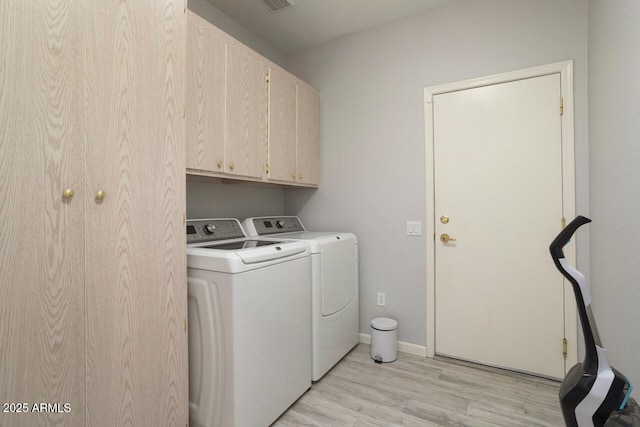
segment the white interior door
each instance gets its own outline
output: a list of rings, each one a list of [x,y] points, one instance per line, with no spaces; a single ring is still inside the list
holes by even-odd
[[[435,352],[439,354],[551,377],[563,377],[565,370],[562,343],[564,336],[563,281],[550,259],[548,245],[561,228],[563,209],[561,117],[559,107],[561,77],[558,73],[440,94],[433,96],[434,186],[435,222]],[[443,242],[439,239],[445,234],[456,240]]]

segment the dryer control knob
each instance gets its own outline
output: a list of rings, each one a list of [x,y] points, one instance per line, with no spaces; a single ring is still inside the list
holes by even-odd
[[[276,227],[281,229],[282,228],[283,228],[285,224],[283,220],[278,220],[276,223]]]
[[[203,229],[206,234],[211,235],[214,233],[216,228],[214,224],[209,223],[204,226]]]

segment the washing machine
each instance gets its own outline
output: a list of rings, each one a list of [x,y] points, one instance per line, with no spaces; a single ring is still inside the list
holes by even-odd
[[[189,351],[189,405],[190,425],[196,427],[244,427],[267,426],[274,421],[311,386],[311,290],[310,286],[311,264],[310,252],[306,243],[290,241],[265,241],[247,238],[238,219],[202,219],[187,221],[187,252]]]
[[[319,232],[307,231],[298,216],[250,217],[242,221],[248,236],[269,240],[303,242],[308,245],[311,255],[311,285],[312,347],[312,380],[317,381],[327,372],[359,342],[359,300],[358,277],[358,242],[354,233],[336,232]]]

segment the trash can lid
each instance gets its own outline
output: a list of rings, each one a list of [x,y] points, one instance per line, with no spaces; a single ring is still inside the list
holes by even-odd
[[[389,318],[379,317],[381,318],[374,318],[371,322],[372,327],[378,330],[388,331],[395,330],[398,324],[396,320]]]

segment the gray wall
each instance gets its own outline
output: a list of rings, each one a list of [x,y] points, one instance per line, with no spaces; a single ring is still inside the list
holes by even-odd
[[[279,187],[268,187],[260,184],[244,183],[225,184],[218,180],[209,181],[197,180],[201,178],[187,177],[187,215],[188,219],[205,218],[218,218],[229,217],[241,220],[247,217],[266,215],[284,215],[284,190]]]
[[[590,0],[589,5],[589,131],[591,157],[590,165],[591,187],[591,266],[593,309],[603,343],[607,350],[611,363],[635,384],[640,384],[640,277],[640,41],[640,30],[637,22],[640,17],[640,3],[633,0]]]
[[[310,229],[354,231],[360,239],[361,331],[368,334],[370,318],[390,314],[399,320],[398,340],[421,345],[426,344],[426,238],[405,236],[406,220],[426,221],[423,91],[425,87],[571,59],[574,63],[577,211],[588,215],[587,70],[587,2],[583,0],[474,0],[455,2],[422,15],[379,28],[354,34],[287,56],[286,68],[321,91],[321,189],[313,192],[286,190],[285,207],[286,213],[299,214]],[[578,268],[588,273],[588,235],[578,240]],[[386,292],[386,309],[375,306],[377,291]]]

